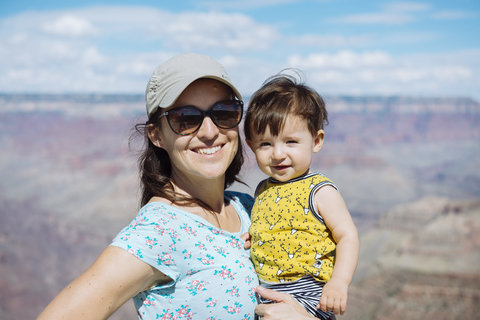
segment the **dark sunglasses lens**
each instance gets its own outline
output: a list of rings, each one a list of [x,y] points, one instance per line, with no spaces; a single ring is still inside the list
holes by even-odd
[[[211,111],[212,119],[216,125],[222,128],[227,129],[235,127],[240,122],[242,114],[242,104],[238,101],[225,101],[227,102],[222,102],[214,106]]]
[[[195,131],[202,123],[203,117],[200,111],[195,108],[191,107],[183,107],[169,111],[168,118],[169,123],[174,132],[178,134],[184,135],[189,134]]]

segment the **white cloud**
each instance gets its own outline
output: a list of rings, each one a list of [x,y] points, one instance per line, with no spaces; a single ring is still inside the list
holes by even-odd
[[[396,25],[403,25],[418,19],[415,13],[427,11],[431,8],[430,4],[414,2],[389,2],[382,5],[383,10],[378,12],[354,14],[330,18],[327,20],[334,23],[353,24],[373,24]]]
[[[200,1],[196,3],[199,7],[205,7],[214,10],[218,10],[227,9],[231,10],[248,9],[260,8],[292,3],[298,2],[301,0],[227,0],[221,1]]]
[[[49,41],[46,46],[39,47],[39,49],[43,49],[43,54],[46,59],[51,60],[49,59],[56,60],[57,62],[64,61],[70,61],[75,60],[79,56],[78,52],[67,43],[59,41]]]
[[[412,94],[427,96],[463,95],[471,96],[472,89],[480,85],[479,63],[474,61],[475,57],[479,55],[479,50],[444,54],[434,54],[399,57],[393,57],[382,51],[357,53],[352,51],[340,51],[334,54],[320,52],[303,57],[299,55],[290,55],[287,65],[302,69],[308,76],[307,81],[321,93],[387,95]]]
[[[13,35],[8,39],[9,41],[12,45],[16,45],[24,43],[27,41],[28,41],[28,36],[25,34],[19,33],[21,34],[15,34]]]
[[[478,17],[478,14],[474,12],[460,11],[449,10],[447,11],[439,11],[432,14],[432,18],[436,20],[449,20],[466,19],[471,18]]]
[[[391,58],[387,53],[379,51],[358,53],[348,50],[343,50],[335,54],[325,53],[317,53],[311,54],[304,58],[299,55],[293,55],[288,58],[288,64],[295,68],[306,69],[328,68],[349,69],[364,67],[383,67],[391,64]]]
[[[455,83],[454,82],[472,78],[473,74],[472,70],[470,68],[460,65],[452,65],[450,66],[437,66],[432,69],[432,75],[436,78],[445,82]]]
[[[355,24],[375,24],[398,25],[402,25],[415,20],[415,17],[412,15],[403,13],[387,12],[381,12],[379,13],[370,13],[349,15],[340,17],[332,18],[327,20],[334,23]]]
[[[386,11],[395,12],[417,12],[426,11],[430,9],[431,7],[432,6],[426,3],[414,2],[388,2],[390,3],[386,3],[382,6],[384,7]]]
[[[221,52],[233,51],[237,52],[267,49],[279,36],[276,28],[266,24],[258,23],[248,16],[240,13],[205,12],[186,12],[174,13],[153,8],[117,6],[119,7],[92,7],[68,11],[33,12],[8,18],[3,22],[4,31],[8,28],[10,32],[4,32],[5,37],[10,38],[12,32],[19,34],[24,33],[30,37],[34,36],[40,41],[57,38],[66,41],[75,41],[81,45],[81,41],[89,41],[88,36],[95,36],[97,41],[103,40],[109,43],[116,41],[128,41],[142,43],[156,41],[159,48],[163,46],[178,50],[213,50]],[[0,29],[0,37],[3,35]],[[86,42],[82,44],[88,46]]]
[[[461,10],[447,10],[432,12],[433,8],[430,4],[418,2],[387,2],[382,5],[382,10],[375,12],[371,12],[333,17],[326,20],[333,23],[350,24],[362,24],[366,25],[371,24],[397,25],[401,25],[427,18],[430,18],[436,20],[453,20],[473,18],[478,17],[478,13]]]
[[[180,13],[173,19],[168,24],[163,30],[168,36],[166,43],[171,48],[180,48],[184,50],[191,50],[193,49],[241,52],[251,50],[255,51],[268,49],[271,45],[279,36],[275,28],[267,25],[258,24],[249,17],[242,14],[230,14],[213,12],[207,13],[192,13]]]
[[[116,74],[120,78],[124,79],[133,78],[141,78],[146,79],[144,85],[146,85],[146,82],[155,69],[161,62],[165,61],[173,56],[179,52],[175,52],[161,51],[163,52],[141,53],[124,57],[120,60],[114,65],[112,73]],[[144,89],[142,83],[142,91]]]
[[[235,67],[238,67],[241,63],[241,61],[235,56],[231,55],[228,55],[218,58],[218,61],[227,69]]]
[[[413,82],[417,84],[421,84],[421,82],[428,83],[434,83],[446,85],[450,85],[458,81],[463,81],[472,79],[473,72],[468,68],[461,65],[440,66],[429,66],[425,67],[417,66],[398,66],[392,69],[389,74],[384,73],[380,75],[382,79],[396,83],[410,84]]]
[[[82,65],[87,66],[92,66],[99,65],[103,64],[106,60],[106,58],[104,57],[99,53],[97,48],[93,47],[88,47],[84,52],[81,57],[81,61]]]
[[[310,34],[307,34],[288,38],[287,41],[293,45],[299,46],[318,47],[341,47],[354,46],[365,45],[373,42],[374,36],[370,35],[347,36],[339,35],[330,35]]]
[[[441,38],[442,34],[434,32],[417,32],[412,31],[403,33],[392,32],[377,38],[381,42],[385,44],[392,45],[403,45],[422,44],[431,42]]]
[[[210,53],[217,57],[224,55],[226,62],[233,65],[237,54],[247,52],[256,52],[269,49],[279,37],[276,28],[265,24],[261,24],[242,14],[191,12],[173,13],[153,8],[121,7],[89,7],[78,10],[34,12],[25,13],[0,20],[0,86],[4,92],[19,91],[41,92],[46,91],[59,91],[142,92],[147,81],[155,67],[160,63],[175,54],[188,51]]]
[[[445,54],[433,53],[408,56],[395,51],[363,49],[380,43],[385,48],[392,44],[398,48],[414,43],[425,43],[441,36],[433,32],[420,31],[412,35],[402,29],[384,36],[380,33],[362,34],[360,27],[357,33],[342,34],[339,28],[338,34],[322,34],[314,29],[307,34],[283,35],[276,26],[260,22],[245,14],[218,12],[170,12],[148,7],[88,7],[76,10],[33,12],[0,19],[0,87],[3,92],[103,92],[142,93],[154,68],[175,54],[193,51],[212,55],[223,64],[234,82],[245,96],[254,92],[266,78],[285,68],[297,67],[306,73],[308,81],[322,93],[381,94],[471,95],[480,90],[480,49]],[[432,16],[428,6],[399,2],[382,6],[376,21],[386,23],[389,17],[397,17],[396,23],[406,23],[422,14],[425,19]]]
[[[67,14],[62,16],[51,22],[46,22],[43,26],[43,30],[47,33],[55,35],[66,36],[85,36],[94,35],[96,32],[90,21],[70,14]]]

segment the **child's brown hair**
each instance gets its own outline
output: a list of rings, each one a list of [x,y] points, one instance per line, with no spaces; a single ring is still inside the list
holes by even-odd
[[[307,121],[308,129],[313,136],[316,136],[318,131],[328,124],[328,116],[324,101],[317,91],[300,81],[295,76],[280,73],[267,79],[264,83],[261,88],[257,90],[251,98],[245,119],[244,128],[245,136],[246,140],[251,140],[251,134],[263,134],[268,126],[271,134],[276,137],[282,130],[288,115],[293,115],[298,116]],[[300,76],[300,72],[296,73]]]

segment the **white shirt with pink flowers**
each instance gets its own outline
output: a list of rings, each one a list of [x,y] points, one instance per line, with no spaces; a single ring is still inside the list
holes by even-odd
[[[178,319],[213,320],[254,319],[254,309],[257,304],[255,288],[259,283],[251,262],[249,251],[244,249],[244,241],[238,237],[249,230],[250,224],[249,214],[254,200],[246,194],[226,191],[224,196],[235,208],[241,220],[241,230],[236,233],[231,233],[218,228],[196,215],[160,202],[152,202],[143,207],[131,224],[122,230],[113,241],[111,245],[123,248],[143,261],[154,267],[173,280],[169,284],[154,287],[135,296],[134,301],[140,319]]]

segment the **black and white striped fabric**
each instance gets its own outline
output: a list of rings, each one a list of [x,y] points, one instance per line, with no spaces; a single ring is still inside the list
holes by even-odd
[[[262,284],[263,287],[292,295],[310,314],[320,319],[330,319],[334,312],[324,312],[321,310],[316,308],[321,298],[323,287],[325,283],[320,282],[309,276],[305,276],[300,279],[292,282],[275,284]],[[264,298],[258,295],[259,303],[274,303],[274,301]]]

